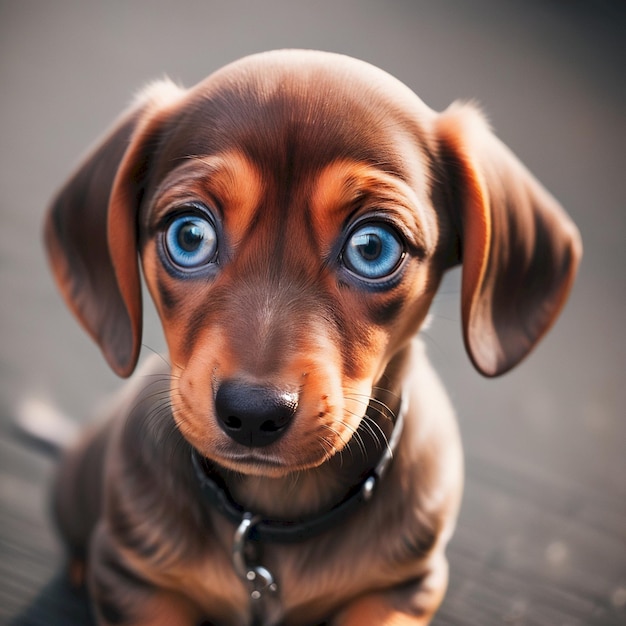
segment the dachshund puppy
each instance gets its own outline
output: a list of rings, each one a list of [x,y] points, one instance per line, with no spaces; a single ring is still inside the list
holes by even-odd
[[[445,270],[462,263],[462,324],[467,353],[480,373],[494,377],[514,367],[546,332],[566,300],[582,250],[577,230],[561,208],[496,137],[473,105],[455,104],[441,114],[430,110],[412,91],[379,69],[341,55],[304,51],[281,51],[255,55],[228,66],[188,91],[166,81],[148,87],[62,188],[48,214],[45,235],[51,266],[65,300],[119,376],[130,376],[136,365],[143,331],[140,268],[161,320],[169,355],[148,361],[98,425],[64,458],[56,487],[56,516],[74,561],[83,563],[98,625],[317,625],[347,626],[428,624],[441,601],[447,584],[446,544],[452,535],[462,490],[462,456],[452,409],[416,338]]]

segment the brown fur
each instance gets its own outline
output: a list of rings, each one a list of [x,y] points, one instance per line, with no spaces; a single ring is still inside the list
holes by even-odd
[[[188,91],[163,82],[149,88],[75,173],[53,202],[45,230],[51,264],[62,293],[115,371],[125,377],[135,369],[141,340],[140,264],[163,325],[171,366],[153,358],[111,409],[111,417],[67,457],[60,470],[56,511],[73,555],[86,558],[90,589],[100,624],[193,624],[204,618],[218,625],[244,626],[250,619],[249,591],[234,572],[230,556],[234,527],[203,499],[189,459],[191,445],[216,467],[234,498],[245,508],[270,518],[292,520],[330,510],[377,462],[403,393],[408,394],[407,423],[390,469],[371,502],[331,531],[294,545],[264,545],[263,561],[280,583],[281,623],[296,626],[326,622],[335,626],[427,624],[444,596],[447,574],[444,550],[454,526],[462,488],[462,459],[453,412],[415,337],[446,269],[462,261],[462,318],[467,351],[477,368],[490,377],[506,371],[523,358],[554,321],[573,281],[581,249],[577,231],[560,207],[495,137],[474,107],[456,104],[440,115],[427,108],[410,90],[380,70],[346,57],[314,52],[283,51],[250,57],[223,69]],[[215,396],[222,382],[234,379],[298,394],[297,411],[284,435],[266,447],[249,447],[233,442],[216,421]],[[404,260],[393,278],[370,286],[354,276],[342,263],[342,248],[351,225],[365,216],[393,224],[404,244]],[[192,202],[210,208],[218,228],[218,261],[189,276],[171,268],[164,258],[163,230],[169,216]]]

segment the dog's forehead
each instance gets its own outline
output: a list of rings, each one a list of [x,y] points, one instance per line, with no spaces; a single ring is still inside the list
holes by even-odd
[[[394,172],[404,177],[414,158],[416,150],[426,149],[427,131],[433,113],[404,85],[384,72],[363,62],[333,54],[296,51],[256,55],[227,66],[190,90],[185,103],[173,118],[168,134],[167,157],[174,160],[191,156],[214,154],[235,149],[242,151],[261,169],[296,175],[303,169],[320,168],[337,159],[348,159],[375,164],[389,172]]]

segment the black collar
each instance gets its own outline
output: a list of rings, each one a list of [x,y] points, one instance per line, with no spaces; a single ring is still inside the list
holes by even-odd
[[[261,518],[248,511],[233,500],[225,485],[216,475],[211,473],[206,461],[193,447],[191,456],[194,469],[204,496],[218,511],[239,528],[246,517],[254,517],[256,521],[249,532],[249,539],[262,542],[283,543],[294,543],[307,540],[333,527],[353,513],[363,504],[370,500],[378,484],[384,477],[398,445],[404,422],[406,394],[404,394],[400,409],[387,447],[378,463],[359,484],[353,487],[345,499],[328,511],[298,522]]]

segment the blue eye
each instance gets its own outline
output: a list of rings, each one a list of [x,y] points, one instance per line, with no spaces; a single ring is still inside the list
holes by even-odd
[[[351,235],[344,248],[342,258],[347,269],[360,277],[371,280],[383,278],[390,275],[397,268],[404,257],[404,247],[399,237],[390,226],[380,223],[366,223],[355,230]]]
[[[215,228],[208,218],[195,214],[183,214],[173,220],[166,229],[164,242],[167,252],[172,262],[182,268],[187,269],[194,269],[214,261],[217,253],[217,236]]]

